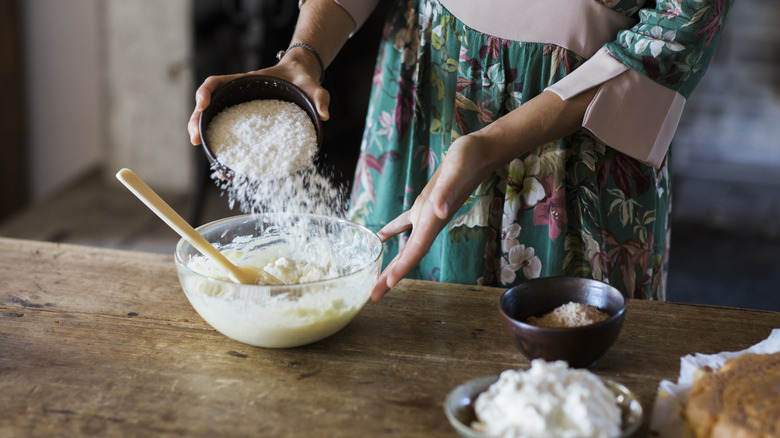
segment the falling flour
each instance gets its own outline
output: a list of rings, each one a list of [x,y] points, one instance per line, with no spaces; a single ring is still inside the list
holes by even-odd
[[[231,209],[237,207],[245,213],[280,212],[289,213],[304,213],[343,217],[346,207],[344,189],[333,185],[331,179],[321,174],[314,163],[318,146],[314,125],[306,112],[294,103],[271,99],[252,101],[232,106],[222,111],[213,118],[205,135],[210,148],[219,162],[234,171],[234,178],[221,181],[219,172],[214,173],[215,180],[228,196]]]

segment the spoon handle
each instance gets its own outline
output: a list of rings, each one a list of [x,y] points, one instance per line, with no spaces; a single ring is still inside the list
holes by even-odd
[[[115,176],[136,196],[171,228],[200,252],[216,263],[228,272],[232,280],[243,283],[252,282],[237,266],[232,263],[199,233],[139,177],[131,169],[123,168]]]

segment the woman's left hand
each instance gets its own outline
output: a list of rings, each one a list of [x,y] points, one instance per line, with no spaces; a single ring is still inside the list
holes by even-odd
[[[378,301],[405,276],[415,268],[429,250],[435,239],[470,195],[491,172],[508,163],[513,159],[546,143],[563,137],[580,129],[584,113],[598,88],[592,88],[567,101],[563,101],[554,93],[545,91],[484,128],[456,139],[450,146],[441,164],[414,203],[411,209],[403,213],[377,232],[383,242],[396,235],[411,230],[408,241],[379,277],[371,295],[372,300]]]
[[[441,164],[414,203],[411,209],[403,213],[381,229],[378,234],[383,242],[396,235],[411,230],[409,238],[398,254],[380,275],[371,295],[372,301],[378,301],[407,274],[416,267],[429,250],[435,239],[448,223],[454,214],[463,204],[492,169],[485,161],[484,147],[477,135],[468,135],[459,138],[452,143]]]

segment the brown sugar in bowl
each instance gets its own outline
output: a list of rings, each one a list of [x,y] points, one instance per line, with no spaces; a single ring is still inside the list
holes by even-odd
[[[607,352],[619,335],[625,316],[627,301],[620,291],[605,283],[595,280],[576,277],[549,277],[527,281],[504,292],[499,301],[499,310],[504,327],[516,346],[529,360],[539,358],[549,361],[564,360],[572,367],[586,368],[591,366]],[[528,317],[540,317],[569,302],[589,304],[610,315],[607,319],[593,324],[577,327],[541,327],[528,323]]]

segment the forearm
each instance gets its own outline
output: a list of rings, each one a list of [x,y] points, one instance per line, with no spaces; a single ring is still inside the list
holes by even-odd
[[[521,155],[545,144],[580,130],[585,111],[598,89],[594,87],[571,99],[564,101],[553,92],[544,92],[482,129],[471,134],[477,138],[484,149],[485,156],[483,173],[486,175]]]
[[[319,54],[325,67],[331,63],[354,29],[355,24],[349,14],[332,0],[308,0],[302,5],[294,33],[290,43],[305,43],[314,48]],[[313,77],[318,77],[320,67],[313,55],[304,48],[297,48],[286,53],[281,62],[298,63],[311,73]]]

